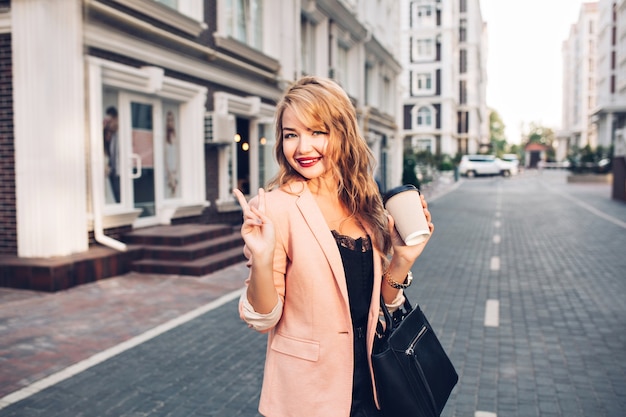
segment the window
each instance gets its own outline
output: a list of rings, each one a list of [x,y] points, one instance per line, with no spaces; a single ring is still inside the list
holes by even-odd
[[[461,13],[463,13],[467,12],[467,0],[459,0],[459,8]]]
[[[411,94],[416,95],[424,94],[432,92],[432,73],[420,73],[414,72],[416,73],[412,73]]]
[[[411,59],[413,62],[426,59],[433,59],[435,55],[434,54],[433,39],[419,39],[411,38]]]
[[[374,81],[374,73],[373,68],[370,64],[366,64],[364,74],[365,77],[364,82],[364,95],[366,105],[371,105],[375,103],[373,103]]]
[[[221,212],[240,210],[232,194],[232,188],[237,187],[245,193],[252,193],[267,182],[277,171],[277,166],[273,157],[273,147],[275,143],[273,124],[275,109],[273,105],[261,103],[258,96],[243,97],[219,91],[213,94],[214,108],[219,109],[227,114],[228,124],[222,126],[224,138],[233,138],[217,144],[218,150],[218,197],[216,201],[216,209]]]
[[[470,132],[469,131],[469,127],[468,112],[463,111],[459,111],[458,113],[457,111],[457,133],[461,134]]]
[[[258,50],[262,50],[263,33],[262,16],[262,0],[226,0],[227,31],[228,35],[241,42]]]
[[[382,84],[382,95],[381,100],[382,110],[390,113],[393,112],[392,105],[392,100],[393,98],[391,85],[391,81],[388,77],[384,77]]]
[[[436,11],[434,5],[428,0],[419,0],[411,2],[410,7],[410,27],[414,28],[429,27],[435,26],[436,22]]]
[[[467,19],[463,19],[465,18],[459,20],[459,41],[462,42],[466,42],[467,40]]]
[[[316,27],[314,23],[302,16],[301,21],[301,67],[304,75],[315,74],[315,67],[316,63],[315,58],[316,47],[315,36]]]
[[[161,91],[150,82],[150,71],[158,71],[158,67],[134,68],[90,56],[88,60],[90,102],[91,144],[101,144],[101,148],[94,146],[94,156],[101,164],[102,172],[94,172],[93,186],[102,204],[102,221],[105,228],[129,225],[144,226],[169,222],[176,208],[184,208],[191,215],[199,215],[204,208],[206,189],[203,182],[195,179],[204,175],[204,148],[202,132],[192,126],[203,126],[207,91],[204,87],[164,76]]]
[[[459,103],[462,104],[466,104],[467,102],[467,84],[466,80],[461,80],[459,83]]]
[[[432,148],[433,139],[417,139],[417,141],[416,146],[417,150],[432,153],[433,149]]]
[[[337,51],[337,73],[335,74],[335,78],[344,88],[348,88],[348,82],[347,78],[348,72],[348,55],[349,49],[343,46],[344,45],[339,45]]]
[[[466,49],[462,49],[460,50],[459,61],[459,72],[463,74],[467,72],[467,51]]]
[[[179,136],[180,128],[179,124],[180,116],[178,103],[165,101],[163,103],[163,142],[163,160],[164,172],[163,179],[164,197],[167,199],[177,198],[181,197],[180,176],[180,140]]]
[[[204,0],[115,0],[115,2],[133,11],[138,12],[147,17],[156,21],[167,24],[168,26],[194,38],[198,37],[206,28],[204,21]]]
[[[431,126],[432,124],[432,113],[431,109],[425,106],[421,106],[417,111],[416,124],[418,127]]]

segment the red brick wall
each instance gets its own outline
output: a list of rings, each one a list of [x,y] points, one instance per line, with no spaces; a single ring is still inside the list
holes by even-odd
[[[12,61],[11,34],[0,35],[0,254],[17,255],[17,236],[15,180],[14,133],[12,87]]]

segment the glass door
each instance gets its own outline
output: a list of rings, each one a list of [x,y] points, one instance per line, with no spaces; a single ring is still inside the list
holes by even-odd
[[[155,103],[148,101],[143,101],[130,100],[130,107],[131,131],[131,159],[133,163],[131,175],[132,181],[132,192],[134,207],[140,210],[139,218],[144,219],[156,217],[155,156]]]

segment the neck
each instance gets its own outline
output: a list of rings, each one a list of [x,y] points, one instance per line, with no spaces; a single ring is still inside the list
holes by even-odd
[[[320,177],[306,181],[311,192],[311,193],[317,196],[329,196],[338,197],[338,185],[336,181],[331,178]]]

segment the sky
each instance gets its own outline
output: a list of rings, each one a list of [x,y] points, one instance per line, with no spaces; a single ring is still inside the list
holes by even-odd
[[[487,24],[488,37],[487,80],[487,106],[498,112],[505,125],[505,133],[509,143],[520,143],[522,133],[527,132],[531,121],[557,130],[561,127],[562,101],[562,43],[568,38],[571,25],[578,21],[582,0],[525,0],[521,1],[499,0],[480,0],[481,11],[483,19]]]

